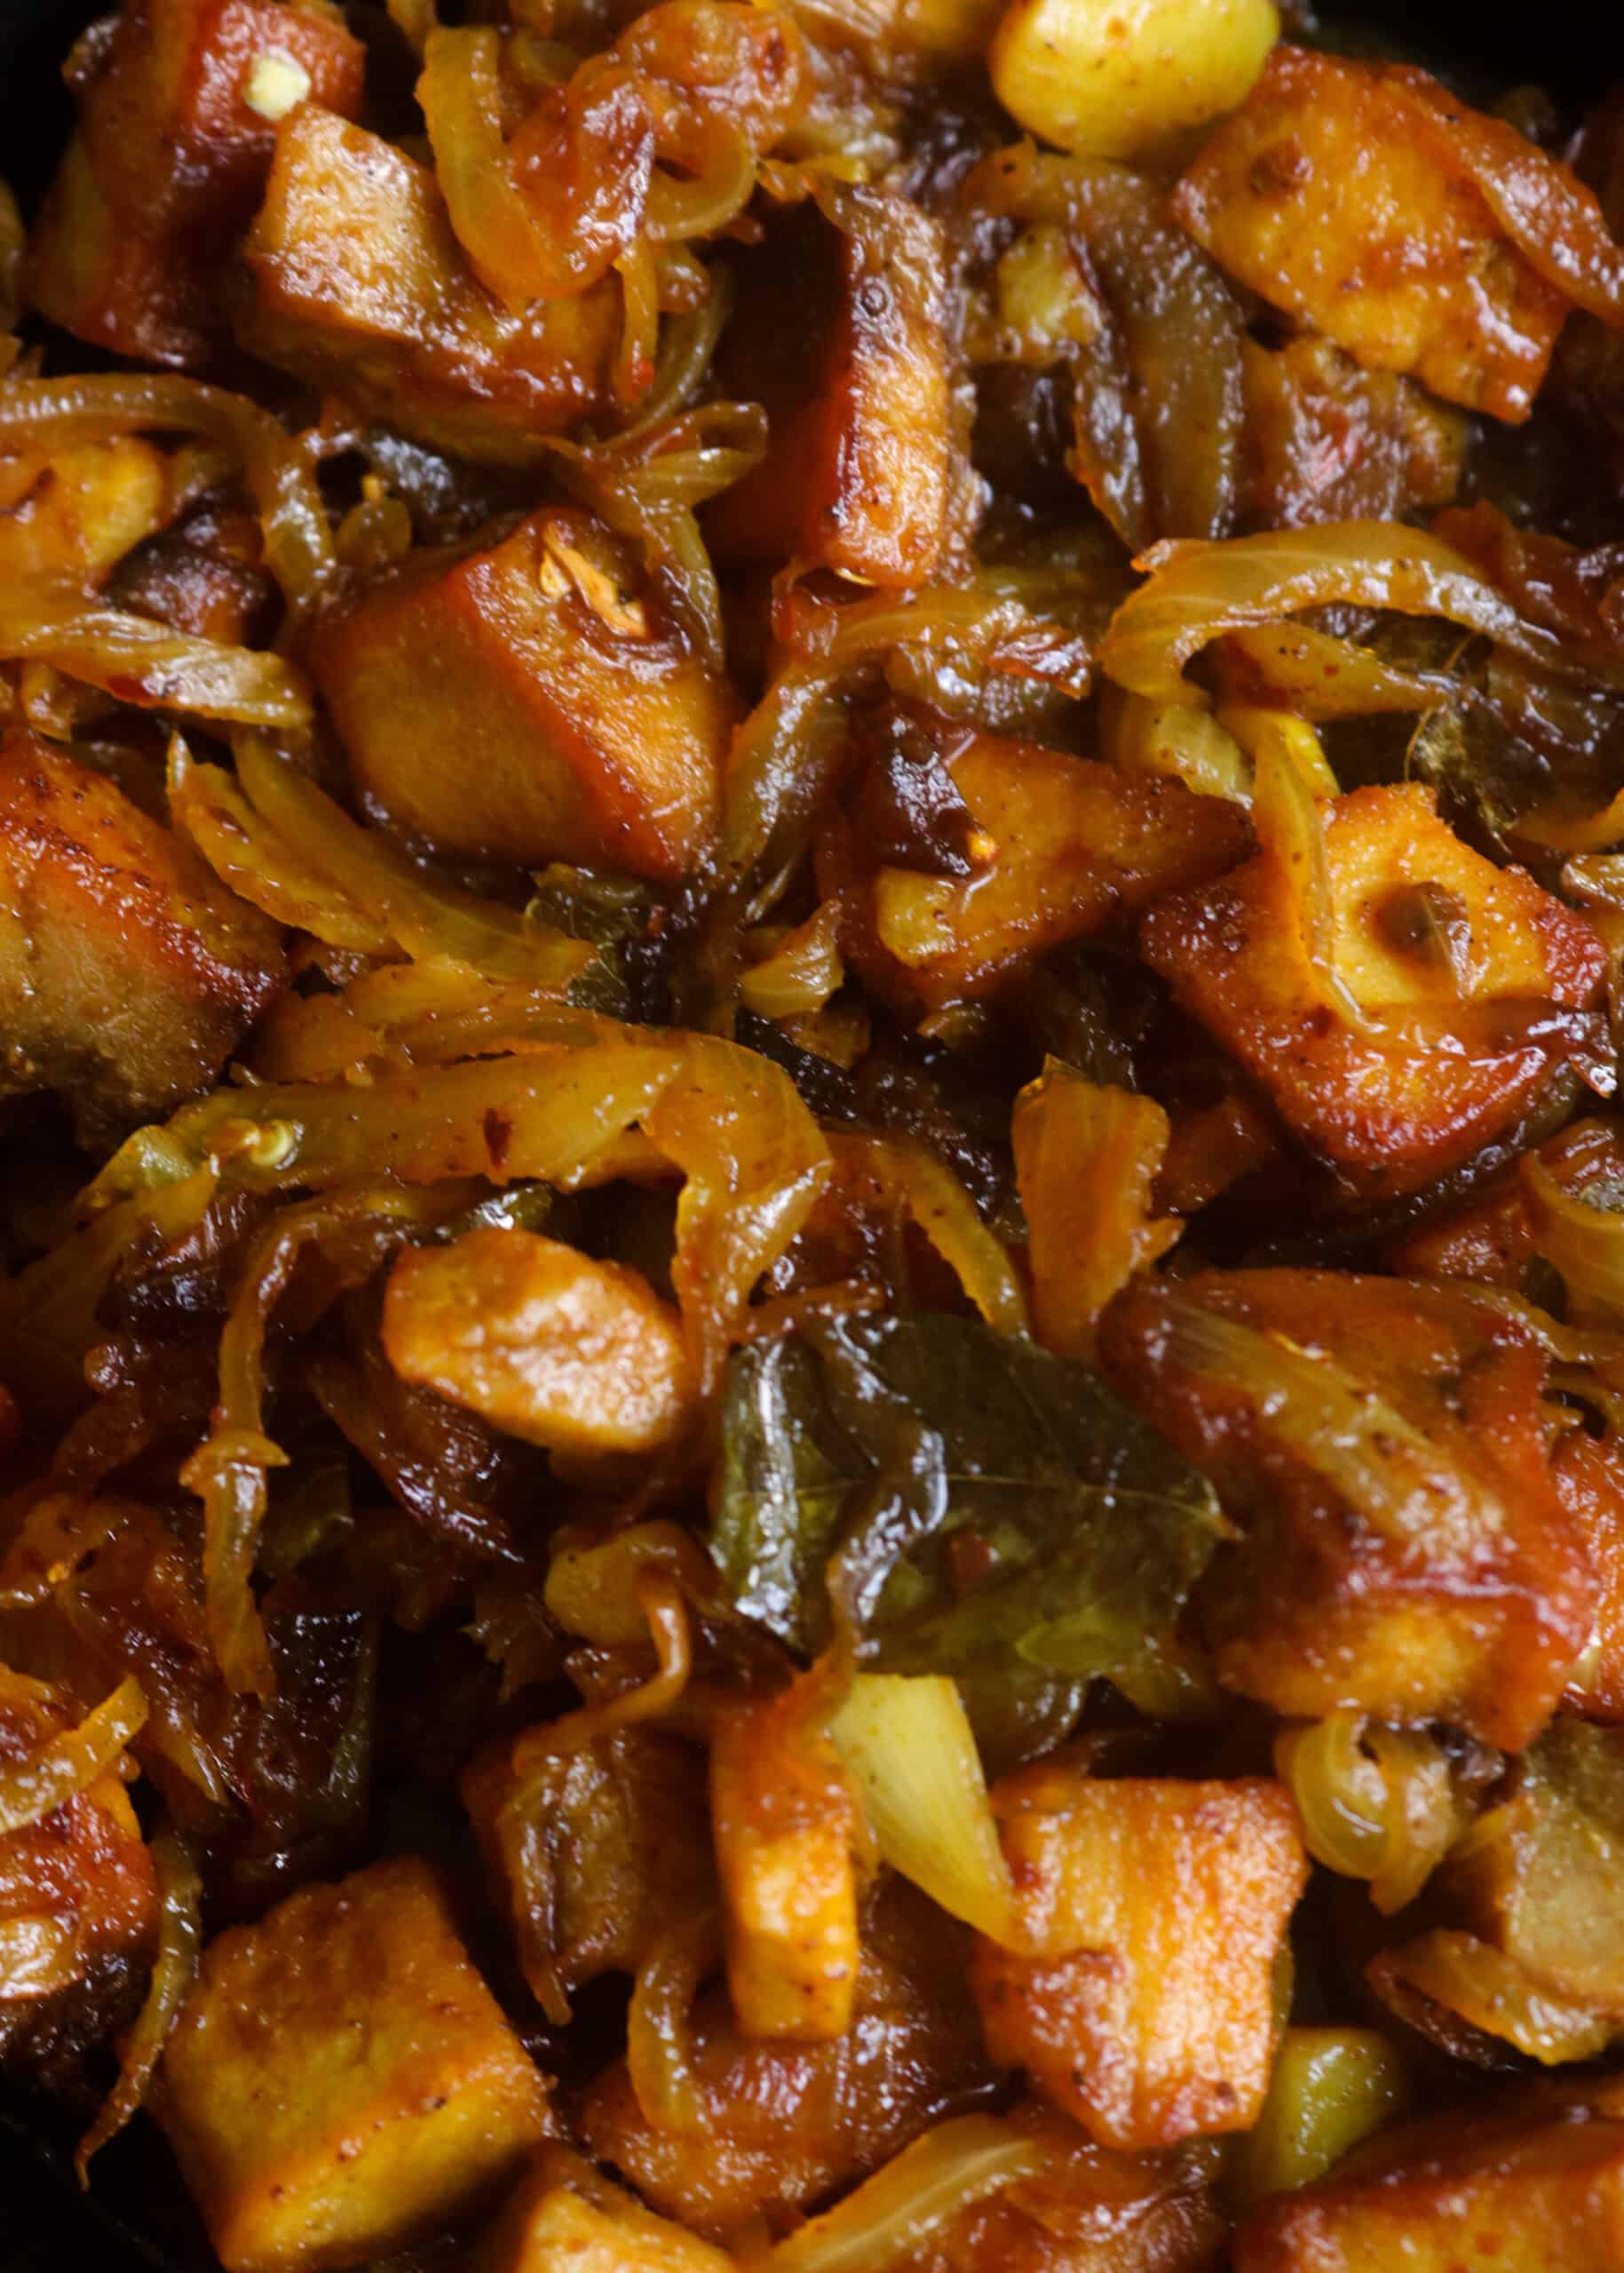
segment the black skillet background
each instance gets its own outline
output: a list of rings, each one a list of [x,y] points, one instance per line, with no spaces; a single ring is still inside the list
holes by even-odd
[[[95,2201],[81,2198],[65,2160],[62,2139],[47,2140],[22,2111],[0,2102],[0,2273],[202,2273],[216,2263],[200,2237],[172,2170],[161,2180],[154,2206],[151,2138],[122,2141],[99,2160]],[[1564,101],[1583,105],[1624,72],[1624,8],[1618,0],[1549,0],[1537,11],[1498,7],[1493,0],[1358,0],[1326,12],[1378,24],[1425,55],[1451,59],[1466,77],[1481,75],[1486,85],[1537,80]],[[0,0],[0,169],[28,210],[48,175],[72,119],[58,67],[80,28],[117,0]]]

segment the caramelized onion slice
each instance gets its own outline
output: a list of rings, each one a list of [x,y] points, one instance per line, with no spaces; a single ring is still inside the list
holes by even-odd
[[[917,2138],[836,2206],[812,2220],[757,2261],[760,2273],[877,2273],[927,2248],[931,2235],[972,2206],[1042,2172],[1045,2158],[1042,2142],[999,2117],[972,2114],[945,2122]]]
[[[119,2077],[75,2155],[75,2168],[82,2186],[88,2184],[88,2166],[94,2155],[121,2132],[144,2102],[170,2032],[196,1979],[202,1948],[202,1887],[195,1859],[186,1840],[168,1827],[154,1840],[151,1851],[158,1879],[160,1913],[158,1946],[146,2000],[123,2047]]]
[[[127,1745],[145,1724],[148,1709],[139,1682],[131,1675],[75,1727],[60,1732],[31,1757],[0,1769],[0,1838],[38,1823],[115,1769]]]
[[[1200,701],[1202,695],[1183,675],[1192,660],[1216,638],[1338,602],[1446,618],[1565,676],[1576,669],[1558,638],[1525,619],[1455,549],[1429,533],[1396,523],[1358,520],[1258,534],[1216,543],[1172,542],[1153,546],[1139,561],[1149,580],[1118,609],[1097,654],[1100,669],[1134,692],[1162,701]],[[1624,661],[1607,676],[1624,685]]]
[[[331,528],[305,443],[288,432],[274,416],[245,396],[177,375],[111,373],[12,381],[0,392],[0,450],[63,448],[131,432],[198,433],[223,444],[241,464],[261,520],[266,563],[296,616],[306,614],[329,584],[336,565]]]

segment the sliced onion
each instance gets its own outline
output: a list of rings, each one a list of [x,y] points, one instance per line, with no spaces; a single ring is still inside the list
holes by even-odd
[[[1305,623],[1285,621],[1229,633],[1224,643],[1225,659],[1240,667],[1235,675],[1256,683],[1275,701],[1309,721],[1321,722],[1345,717],[1430,710],[1450,701],[1459,690],[1446,672],[1409,669],[1385,661],[1369,650]]]
[[[1265,754],[1288,764],[1315,799],[1334,798],[1340,788],[1314,725],[1284,709],[1233,704],[1221,707],[1216,723],[1232,736],[1256,765]]]
[[[1293,1794],[1309,1851],[1316,1861],[1340,1875],[1367,1881],[1380,1868],[1386,1844],[1386,1786],[1379,1767],[1366,1754],[1360,1742],[1367,1716],[1346,1707],[1314,1722],[1282,1730],[1274,1743],[1276,1769]]]
[[[1170,542],[1153,546],[1139,563],[1149,580],[1118,609],[1097,654],[1099,668],[1132,691],[1163,702],[1200,701],[1200,692],[1183,676],[1187,664],[1214,638],[1338,601],[1448,619],[1565,676],[1573,670],[1560,639],[1527,622],[1455,549],[1426,532],[1387,521],[1357,520],[1266,533],[1216,543]],[[1612,677],[1624,685],[1624,658]]]
[[[1617,2039],[1623,2025],[1617,2017],[1555,1994],[1537,1984],[1517,1960],[1467,1932],[1443,1928],[1428,1931],[1397,1950],[1382,1953],[1369,1968],[1372,1984],[1402,2015],[1406,1994],[1428,2000],[1548,2067],[1594,2057]]]
[[[1466,171],[1509,239],[1541,278],[1575,304],[1614,327],[1624,327],[1624,250],[1614,242],[1594,193],[1509,123],[1459,102],[1430,74],[1410,67],[1393,66],[1383,75],[1398,82],[1432,115],[1440,131],[1447,168]]]
[[[927,1893],[941,1908],[1004,1946],[1015,1947],[1018,1931],[1012,1889],[970,1725],[955,1682],[945,1676],[905,1676],[858,1674],[828,1730],[855,1785],[881,1858]]]
[[[969,175],[962,194],[979,210],[1060,229],[1081,246],[1111,304],[1121,347],[1086,350],[1078,417],[1079,469],[1099,508],[1132,547],[1159,531],[1198,539],[1219,537],[1232,525],[1240,484],[1244,393],[1242,311],[1222,273],[1171,218],[1159,185],[1133,169],[1100,159],[1041,153],[1027,140],[986,158]]]
[[[304,673],[275,653],[221,644],[178,631],[150,619],[75,600],[14,589],[0,597],[0,660],[37,659],[131,705],[185,712],[206,719],[301,733],[310,726],[314,712]]]
[[[1253,769],[1237,741],[1208,711],[1192,701],[1161,702],[1133,693],[1112,682],[1101,688],[1102,756],[1127,772],[1176,777],[1196,793],[1249,804]]]
[[[194,761],[178,734],[170,744],[168,785],[170,818],[229,889],[281,923],[305,931],[328,945],[366,954],[387,954],[394,944],[390,930],[356,898],[312,867],[300,845],[274,829],[246,798],[235,779],[222,767]]]
[[[696,2074],[689,2013],[702,1982],[722,1961],[723,1936],[720,1921],[713,1911],[694,1919],[682,1921],[661,1935],[638,1970],[627,2020],[627,2065],[633,2093],[646,2120],[661,2130],[688,2136],[703,2135],[714,2117]]]
[[[820,1010],[845,981],[838,942],[843,909],[838,897],[825,900],[806,922],[776,939],[770,953],[745,971],[740,981],[740,996],[747,1008],[761,1018],[777,1020],[801,1016]]]
[[[1561,1275],[1576,1324],[1624,1325],[1624,1215],[1598,1208],[1581,1196],[1565,1191],[1537,1155],[1530,1152],[1522,1159],[1518,1169],[1535,1248]]]
[[[970,1302],[987,1323],[1006,1334],[1024,1334],[1028,1329],[1027,1306],[1020,1280],[1002,1242],[982,1221],[961,1180],[939,1159],[912,1139],[837,1131],[828,1137],[833,1156],[875,1183],[891,1205],[904,1210],[956,1275]]]
[[[385,1176],[413,1185],[474,1175],[497,1184],[525,1177],[566,1189],[648,1162],[650,1146],[683,1175],[672,1272],[698,1376],[708,1393],[733,1342],[743,1332],[755,1285],[792,1241],[831,1173],[828,1144],[786,1073],[757,1053],[701,1033],[645,1032],[559,1008],[552,1010],[550,1049],[380,1077],[370,1084],[281,1082],[219,1092],[179,1112],[162,1132],[140,1131],[114,1155],[86,1194],[86,1205],[100,1208],[176,1178],[216,1153],[232,1183],[250,1189],[322,1191]],[[231,1475],[257,1466],[258,1449],[223,1447],[217,1490],[225,1496]],[[221,1523],[234,1533],[222,1495]]]
[[[265,1346],[271,1314],[305,1249],[365,1219],[409,1218],[414,1205],[410,1193],[362,1185],[284,1210],[251,1242],[219,1342],[218,1395],[211,1432],[180,1469],[180,1482],[203,1500],[205,1604],[210,1640],[228,1687],[268,1699],[274,1691],[274,1675],[251,1583],[267,1499],[269,1469],[288,1465],[287,1454],[265,1434]]]
[[[943,2123],[917,2138],[832,2209],[819,2215],[756,2261],[764,2273],[879,2273],[926,2250],[931,2236],[970,2207],[1042,2171],[1046,2158],[1042,2141],[994,2115],[970,2115]]]
[[[1039,1340],[1060,1355],[1091,1363],[1097,1321],[1105,1306],[1137,1271],[1149,1267],[1175,1243],[1184,1226],[1175,1219],[1153,1220],[1149,1202],[1170,1138],[1168,1115],[1153,1099],[1089,1081],[1064,1065],[1050,1060],[1042,1075],[1017,1097],[1011,1128],[1018,1186],[1027,1224],[1034,1317]]]
[[[1381,1863],[1370,1881],[1372,1901],[1384,1915],[1393,1915],[1414,1900],[1468,1827],[1472,1812],[1456,1790],[1450,1760],[1438,1741],[1424,1730],[1390,1727],[1380,1723],[1370,1725],[1365,1738],[1381,1772],[1386,1793],[1386,1837]]]
[[[233,888],[284,921],[296,907],[311,919],[305,926],[329,944],[379,953],[393,945],[411,958],[458,962],[496,979],[547,988],[561,997],[596,958],[593,947],[524,914],[436,879],[421,869],[384,836],[356,822],[312,780],[259,735],[242,735],[236,740],[237,781],[218,770],[183,764],[171,766],[171,792],[183,824],[199,823],[194,839]],[[250,832],[247,846],[233,840],[238,825]]]
[[[1180,1370],[1222,1383],[1249,1401],[1265,1433],[1329,1482],[1376,1532],[1399,1544],[1425,1540],[1434,1551],[1468,1556],[1504,1528],[1505,1513],[1493,1495],[1441,1456],[1424,1434],[1375,1390],[1359,1382],[1327,1355],[1312,1353],[1279,1334],[1261,1332],[1170,1288],[1160,1293],[1167,1357]]]
[[[1303,950],[1327,1002],[1356,1034],[1392,1041],[1404,1039],[1391,1022],[1368,1014],[1343,976],[1336,959],[1336,912],[1326,843],[1324,807],[1313,782],[1329,780],[1333,796],[1335,784],[1312,728],[1302,727],[1309,748],[1288,733],[1264,733],[1256,725],[1262,713],[1243,713],[1253,733],[1254,785],[1250,815],[1261,847],[1273,858],[1296,912]],[[1463,1013],[1452,1010],[1450,1016],[1458,1022]]]
[[[503,135],[500,75],[501,34],[491,26],[471,25],[429,33],[417,92],[433,151],[435,172],[454,231],[480,281],[516,315],[534,300],[579,295],[604,276],[637,235],[647,196],[653,157],[652,122],[633,74],[607,58],[590,58],[563,88],[550,91],[511,146]]]
[[[36,1825],[115,1769],[125,1748],[147,1721],[147,1707],[139,1681],[130,1675],[76,1727],[59,1733],[31,1757],[0,1767],[0,1838]]]
[[[133,432],[201,433],[224,445],[241,464],[262,521],[266,564],[295,614],[305,614],[330,582],[336,562],[330,526],[306,447],[250,398],[183,376],[109,374],[10,381],[0,393],[0,450],[66,447]]]
[[[168,1827],[153,1841],[152,1855],[157,1875],[160,1902],[158,1947],[147,1993],[138,2018],[123,2045],[119,2076],[93,2124],[80,2142],[74,2161],[82,2186],[88,2182],[88,2166],[94,2155],[121,2132],[144,2102],[173,2026],[197,1978],[202,1946],[202,1886],[195,1860],[185,1839]]]

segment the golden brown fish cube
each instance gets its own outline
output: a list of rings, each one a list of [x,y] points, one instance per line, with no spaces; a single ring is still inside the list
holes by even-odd
[[[1286,1715],[1315,1718],[1349,1704],[1396,1723],[1443,1719],[1507,1750],[1529,1745],[1554,1710],[1590,1633],[1599,1591],[1584,1540],[1552,1484],[1545,1402],[1547,1358],[1533,1329],[1482,1311],[1452,1289],[1336,1271],[1259,1269],[1201,1273],[1174,1287],[1145,1279],[1132,1282],[1101,1321],[1101,1368],[1213,1481],[1246,1538],[1217,1554],[1197,1604],[1223,1681]]]
[[[1406,81],[1425,79],[1285,44],[1276,48],[1245,104],[1216,131],[1174,194],[1176,216],[1227,273],[1374,368],[1408,373],[1445,399],[1515,422],[1526,418],[1571,303],[1507,238],[1436,107]]]
[[[257,1923],[217,1936],[168,2044],[154,2104],[227,2273],[317,2273],[387,2253],[421,2231],[471,2207],[512,2174],[549,2127],[546,2087],[465,1953],[434,1875],[419,1857],[374,1865],[337,1885],[307,1885]]]
[[[820,852],[820,880],[825,891],[849,888],[842,950],[872,986],[903,1006],[929,1008],[994,992],[1019,962],[1092,933],[1182,885],[1217,875],[1244,856],[1252,843],[1245,816],[1227,800],[1198,796],[1175,780],[1129,777],[1109,765],[1026,742],[978,733],[949,759],[947,767],[976,825],[986,863],[967,880],[867,863],[862,833],[836,821],[827,826]]]
[[[72,74],[80,123],[32,234],[28,273],[29,294],[41,313],[79,337],[127,355],[170,365],[206,362],[222,333],[223,273],[235,240],[249,221],[273,159],[275,104],[310,100],[351,116],[362,102],[365,51],[337,9],[317,0],[139,0],[92,31],[76,51]]]
[[[820,1728],[809,1726],[798,1691],[793,1686],[778,1699],[737,1707],[719,1717],[710,1747],[711,1808],[717,1865],[725,1898],[728,1977],[734,2013],[745,2035],[815,2042],[839,2039],[852,2024],[860,1963],[857,1876],[853,1852],[860,1825],[857,1802],[836,1748]]]
[[[556,432],[609,401],[609,368],[620,329],[619,291],[612,281],[571,298],[540,301],[513,316],[478,282],[455,239],[433,173],[392,144],[311,103],[282,121],[263,203],[242,249],[253,290],[237,315],[238,333],[250,350],[422,440],[481,461],[533,463],[535,436]]]
[[[1454,1166],[1508,1129],[1584,1045],[1584,1031],[1565,1016],[1594,1002],[1606,960],[1593,930],[1517,868],[1499,869],[1463,843],[1438,814],[1432,791],[1410,783],[1358,789],[1321,807],[1336,977],[1367,1018],[1356,1025],[1309,957],[1296,876],[1274,851],[1264,851],[1212,886],[1171,896],[1151,912],[1140,930],[1144,958],[1169,981],[1177,1000],[1267,1091],[1283,1120],[1312,1151],[1371,1194],[1413,1189]]]
[[[226,891],[179,839],[138,809],[107,778],[21,731],[0,739],[0,1095],[50,1089],[62,1092],[86,1141],[101,1141],[202,1091],[218,1075],[235,1044],[281,983],[285,966],[278,927]]]
[[[730,687],[639,593],[638,580],[601,525],[584,513],[546,509],[485,550],[418,557],[321,630],[313,667],[347,748],[356,785],[397,820],[450,851],[518,862],[568,861],[672,881],[693,869],[715,830],[720,770],[736,707]]]
[[[1613,2273],[1624,2258],[1624,2119],[1615,2087],[1597,2081],[1587,2087],[1530,2092],[1496,2104],[1461,2110],[1384,2132],[1311,2186],[1271,2199],[1243,2220],[1235,2237],[1234,2273],[1367,2273],[1400,2265],[1413,2273]]]
[[[1269,1778],[1196,1783],[1168,1779],[1090,1780],[1084,1769],[1062,1761],[1039,1763],[1002,1781],[991,1794],[1031,1956],[978,1940],[973,1976],[990,2052],[1002,2064],[1024,2067],[1041,2088],[1103,2145],[1132,2150],[1168,2146],[1190,2136],[1248,2129],[1262,2108],[1278,2033],[1273,1968],[1309,1870],[1290,1795]]]
[[[788,217],[742,265],[739,300],[722,348],[725,384],[768,409],[772,437],[764,463],[719,499],[706,517],[707,534],[720,552],[777,562],[791,555],[869,584],[900,587],[931,582],[946,543],[953,476],[946,247],[940,225],[902,198],[864,188],[844,194],[838,229],[812,207]]]
[[[479,2253],[475,2273],[733,2273],[734,2261],[704,2240],[646,2209],[632,2195],[610,2182],[584,2159],[558,2145],[543,2148],[534,2169]]]

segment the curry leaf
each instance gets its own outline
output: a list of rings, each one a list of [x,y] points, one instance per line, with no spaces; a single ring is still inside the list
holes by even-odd
[[[1036,1667],[1076,1677],[1123,1673],[1157,1656],[1224,1527],[1211,1485],[1092,1372],[960,1318],[922,1314],[891,1319],[852,1319],[744,1350],[733,1359],[724,1410],[724,1455],[713,1514],[712,1549],[740,1607],[801,1651],[817,1649],[831,1632],[831,1599],[844,1603],[866,1663],[893,1671],[964,1673]]]

